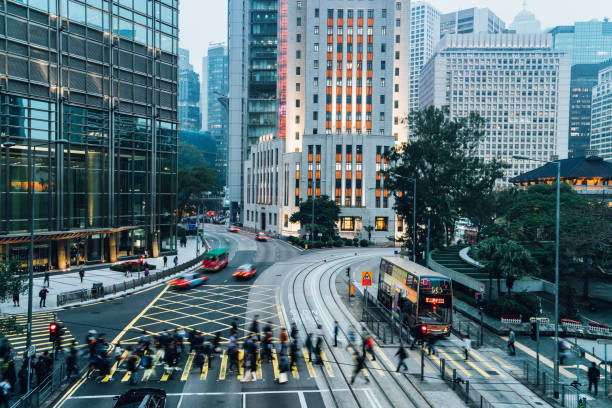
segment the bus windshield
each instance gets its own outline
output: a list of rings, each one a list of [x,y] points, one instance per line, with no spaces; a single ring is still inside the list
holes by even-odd
[[[449,279],[434,277],[421,277],[419,287],[419,319],[428,323],[447,323],[451,322],[452,316],[452,306],[451,283]]]

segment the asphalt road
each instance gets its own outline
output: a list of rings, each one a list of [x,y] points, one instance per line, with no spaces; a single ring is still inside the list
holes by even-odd
[[[226,232],[224,228],[206,224],[205,229],[206,239],[212,247],[225,246],[230,252],[229,266],[220,272],[209,274],[209,281],[200,287],[178,292],[170,290],[163,284],[124,298],[60,312],[59,317],[78,341],[83,342],[88,330],[93,329],[106,334],[106,340],[115,343],[120,340],[124,346],[137,342],[142,329],[154,334],[180,327],[193,328],[209,335],[221,330],[224,341],[228,338],[231,321],[238,318],[239,338],[244,338],[253,313],[260,314],[260,326],[266,321],[272,321],[275,328],[280,327],[279,312],[275,296],[278,286],[270,284],[258,285],[256,280],[236,281],[230,276],[241,264],[252,263],[262,273],[273,263],[290,259],[298,255],[298,251],[284,242],[273,240],[264,243],[256,242],[252,234],[241,232],[237,234]],[[178,365],[182,368],[167,378],[159,366],[147,374],[141,369],[137,375],[138,387],[154,387],[163,389],[169,394],[167,407],[199,407],[203,406],[234,407],[287,406],[307,401],[308,405],[320,406],[321,396],[308,378],[291,382],[290,386],[283,385],[281,393],[274,381],[276,376],[275,367],[264,363],[259,372],[260,381],[243,383],[223,368],[226,363],[220,358],[214,358],[208,372],[200,372],[186,352]],[[129,390],[124,361],[108,382],[101,382],[101,378],[84,379],[76,384],[56,406],[71,407],[109,407],[114,405],[113,397]],[[249,315],[247,304],[253,309]],[[308,392],[301,392],[305,385]],[[288,394],[286,390],[297,390]]]

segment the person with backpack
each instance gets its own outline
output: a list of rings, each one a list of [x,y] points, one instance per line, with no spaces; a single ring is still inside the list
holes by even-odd
[[[399,362],[397,367],[396,372],[399,372],[402,367],[402,365],[407,372],[408,368],[409,367],[405,364],[405,360],[408,356],[408,355],[402,343],[400,343],[399,346],[398,350],[395,354],[398,358]]]
[[[46,307],[46,298],[49,291],[46,287],[43,287],[39,292],[40,302],[39,307]]]
[[[337,347],[337,342],[339,331],[339,325],[337,321],[334,321],[334,326],[333,330],[334,338],[334,347]]]
[[[509,354],[512,356],[516,355],[515,342],[515,333],[511,328],[509,334],[508,338],[508,342],[507,347],[509,351]]]

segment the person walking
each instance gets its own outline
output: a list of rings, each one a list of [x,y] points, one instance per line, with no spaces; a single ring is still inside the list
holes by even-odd
[[[178,256],[175,256],[174,258],[174,262],[173,260],[175,267],[178,266],[179,260],[178,261]]]
[[[298,340],[297,338],[292,341],[289,351],[290,361],[290,369],[293,369],[294,366],[297,370],[298,349]]]
[[[234,317],[231,323],[230,335],[238,332],[238,319],[235,317]]]
[[[316,359],[316,364],[320,365],[324,364],[321,356],[322,347],[323,343],[323,337],[322,335],[318,335],[316,340],[315,347],[314,351]]]
[[[399,372],[403,365],[405,371],[407,371],[409,367],[405,364],[405,360],[408,356],[406,351],[402,343],[400,343],[399,346],[398,350],[395,354],[398,358],[398,365],[396,371],[397,372]]]
[[[258,321],[259,315],[255,315],[251,324],[251,326],[250,330],[253,335],[254,338],[257,337],[257,341],[261,343],[261,339],[259,329],[259,323]]]
[[[305,342],[305,346],[308,352],[309,360],[310,363],[312,363],[313,351],[314,346],[313,345],[312,337],[312,333],[307,333],[307,336]]]
[[[166,269],[167,267],[168,257],[165,255],[164,254],[163,261],[163,268]]]
[[[27,389],[28,372],[27,367],[27,361],[26,364],[22,363],[21,367],[18,373],[19,386],[20,394],[23,395],[26,393]]]
[[[507,347],[509,351],[509,354],[512,356],[516,355],[515,344],[515,333],[511,328],[509,334],[508,338],[508,342]]]
[[[85,272],[83,267],[82,266],[79,268],[79,272],[80,282],[83,283],[83,279],[85,275]]]
[[[365,346],[364,357],[366,354],[366,352],[370,354],[372,358],[372,361],[376,361],[376,357],[374,353],[374,341],[372,336],[368,335],[365,341]]]
[[[130,374],[129,379],[129,385],[134,385],[135,383],[136,374],[138,365],[138,358],[139,358],[136,352],[132,352],[127,362],[127,369]]]
[[[334,326],[333,330],[334,336],[334,347],[337,347],[337,339],[339,331],[339,326],[337,321],[334,321]]]
[[[48,288],[50,285],[50,276],[49,272],[45,272],[44,276],[43,285],[44,287],[45,283]]]
[[[46,298],[49,291],[46,287],[43,286],[39,293],[40,300],[39,307],[46,307]]]
[[[468,361],[469,357],[469,353],[472,348],[472,341],[469,335],[466,335],[464,339],[464,345],[465,361]]]
[[[279,341],[281,345],[281,347],[280,352],[286,354],[288,339],[290,338],[288,337],[286,329],[283,327],[281,330],[279,337]]]
[[[13,299],[14,307],[19,307],[20,305],[20,294],[18,290],[14,290],[13,293]]]
[[[0,383],[0,405],[1,403],[4,408],[9,408],[9,397],[11,386],[7,378],[5,376]]]
[[[69,354],[66,360],[67,377],[66,378],[69,382],[71,378],[73,373],[78,373],[77,356],[78,352],[76,348],[75,347],[76,343],[74,340],[70,349]]]
[[[589,367],[588,372],[588,379],[589,383],[588,387],[588,391],[591,392],[592,385],[594,388],[594,395],[597,396],[598,392],[598,383],[600,376],[600,372],[595,362],[592,362],[591,367]]]
[[[365,354],[358,354],[356,360],[356,365],[354,370],[352,374],[351,375],[351,379],[350,384],[353,385],[358,374],[365,368],[365,364],[366,358]],[[364,376],[365,379],[368,384],[370,382],[369,378]]]

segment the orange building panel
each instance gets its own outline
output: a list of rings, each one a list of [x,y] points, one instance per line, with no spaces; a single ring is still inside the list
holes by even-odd
[[[368,18],[367,24],[368,22],[368,27],[373,27],[373,18]]]
[[[341,35],[337,35],[337,43],[342,44],[343,42],[343,36]]]
[[[372,105],[370,104],[366,104],[366,112],[371,113],[372,111]]]
[[[372,70],[367,70],[367,78],[370,79],[372,78]]]
[[[371,121],[366,121],[366,128],[367,130],[371,130],[372,129],[372,125]]]
[[[358,18],[357,23],[359,27],[363,27],[363,18]]]
[[[329,27],[333,27],[333,20],[332,18],[328,18],[327,21],[327,26]]]
[[[338,18],[337,23],[338,26],[343,26],[343,18]]]
[[[353,18],[348,18],[347,21],[348,26],[353,26]]]
[[[362,125],[361,127],[361,122],[362,121],[358,120],[356,122],[356,127],[357,129],[361,129]],[[358,111],[360,110],[359,108]]]
[[[336,127],[337,129],[341,129],[342,128],[342,124],[341,120],[337,120],[336,123]]]
[[[368,95],[370,95],[371,97],[372,93],[372,87],[368,87],[366,88],[367,94]]]
[[[367,59],[368,61],[372,61],[373,57],[373,53],[367,53]]]

